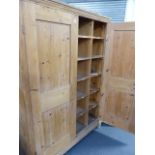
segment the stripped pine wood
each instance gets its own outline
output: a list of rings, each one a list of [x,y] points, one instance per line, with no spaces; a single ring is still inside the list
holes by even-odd
[[[134,42],[133,36],[134,32],[132,24],[125,24],[122,30],[122,24],[117,24],[113,30],[117,30],[111,32],[112,25],[108,18],[75,8],[54,0],[20,0],[20,143],[26,155],[62,155],[69,149],[76,144],[91,131],[100,124],[98,123],[103,121],[109,124],[134,131]]]
[[[112,125],[115,126],[122,128],[131,132],[134,132],[134,90],[135,66],[135,56],[134,33],[135,35],[134,23],[126,23],[122,24],[113,24],[111,29],[112,29],[111,33],[109,33],[110,35],[110,41],[109,46],[110,50],[109,54],[107,58],[108,59],[106,67],[107,74],[106,75],[107,82],[106,87],[106,91],[104,105],[102,112],[102,120],[107,123]]]
[[[22,16],[24,32],[26,50],[22,53],[21,57],[22,59],[25,53],[27,59],[28,73],[30,84],[29,92],[31,101],[29,102],[32,106],[32,114],[34,133],[34,143],[35,144],[31,145],[35,147],[34,152],[31,151],[27,154],[36,154],[41,155],[46,154],[50,154],[51,150],[55,154],[56,154],[72,141],[71,140],[76,136],[75,122],[76,115],[75,111],[76,111],[75,101],[76,93],[76,65],[74,65],[77,59],[77,48],[76,42],[77,30],[75,25],[77,25],[77,16],[67,12],[63,12],[62,10],[50,9],[47,7],[43,7],[32,2],[28,1],[21,2],[22,10]],[[73,110],[74,106],[74,113],[71,112],[71,108]],[[25,106],[21,108],[25,110]],[[28,146],[24,146],[26,150]],[[26,114],[25,111],[21,113]],[[20,64],[23,64],[22,60]],[[21,130],[24,130],[23,126]],[[53,13],[51,16],[51,11]],[[22,104],[24,102],[21,100]],[[21,116],[25,118],[26,120],[25,116]],[[61,17],[63,17],[61,21]],[[27,139],[24,141],[28,141]]]

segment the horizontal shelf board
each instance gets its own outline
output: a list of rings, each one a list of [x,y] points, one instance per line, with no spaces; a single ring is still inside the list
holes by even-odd
[[[77,108],[77,118],[78,118],[83,115],[88,111],[82,108],[78,107]]]
[[[80,35],[77,37],[87,39],[91,39],[92,37],[92,36]]]
[[[89,76],[93,77],[100,76],[102,74],[100,73],[94,72],[96,73],[91,73],[91,75]]]
[[[98,122],[99,121],[97,118],[96,120],[89,124],[84,127],[84,129],[80,130],[82,131],[77,133],[78,143],[80,138],[81,140],[81,137],[83,137],[87,135],[91,130],[92,132],[92,128],[93,130],[96,126],[97,128]],[[86,131],[87,131],[87,132],[86,133]]]
[[[86,93],[78,91],[77,92],[77,100],[83,99],[83,98],[87,97]]]
[[[77,79],[81,79],[88,76],[90,75],[78,74],[77,77]]]
[[[90,124],[98,119],[97,117],[93,117],[89,115],[88,124]]]
[[[79,122],[76,122],[76,132],[78,133],[85,128],[85,125]]]
[[[91,88],[90,90],[90,94],[93,94],[99,91],[101,89],[97,88]]]
[[[104,39],[104,37],[93,36],[93,39]]]
[[[98,104],[96,103],[98,102],[90,101],[89,104],[89,110],[96,108]]]
[[[86,76],[78,77],[77,82],[85,81],[86,80],[90,78],[101,76],[101,73],[91,73],[90,75]]]
[[[93,59],[101,59],[105,58],[101,55],[94,55],[96,56],[88,57],[78,57],[77,61],[78,60],[79,61],[83,61]]]
[[[101,59],[105,58],[101,55],[96,55],[92,56],[92,59]]]
[[[104,39],[104,37],[91,36],[81,35],[77,36],[80,38],[87,39]]]
[[[89,79],[90,76],[85,76],[81,77],[78,77],[77,82],[83,81]]]
[[[101,73],[91,73],[90,75],[86,76],[78,77],[77,82],[83,81],[88,79],[92,77],[96,77],[101,75]]]
[[[78,57],[78,61],[90,60],[92,58],[90,57]]]

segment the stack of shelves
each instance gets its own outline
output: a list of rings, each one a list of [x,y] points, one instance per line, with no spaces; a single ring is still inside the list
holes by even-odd
[[[101,22],[88,19],[83,17],[79,17],[79,26],[78,47],[78,54],[77,83],[77,133],[78,133],[83,129],[94,121],[98,118],[98,111],[100,99],[100,94],[101,78],[103,67],[102,69],[104,58],[104,46],[105,28],[106,24]]]

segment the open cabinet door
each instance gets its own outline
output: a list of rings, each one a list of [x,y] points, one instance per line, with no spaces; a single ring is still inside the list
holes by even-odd
[[[135,44],[134,46],[135,40],[135,30],[134,23],[123,23],[119,24],[111,24],[111,28],[109,38],[109,49],[110,49],[108,54],[109,60],[105,70],[106,74],[106,90],[105,97],[102,114],[102,121],[108,124],[133,132],[135,127],[134,124],[134,111],[135,107],[134,102],[134,90],[135,84],[134,80],[135,76]]]

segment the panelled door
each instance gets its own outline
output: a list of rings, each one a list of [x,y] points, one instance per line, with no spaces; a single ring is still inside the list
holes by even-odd
[[[109,43],[110,50],[109,57],[109,61],[108,65],[106,69],[107,79],[106,91],[105,96],[105,100],[103,112],[103,121],[107,123],[117,127],[122,128],[129,131],[134,132],[134,93],[135,63],[135,47],[134,43],[135,43],[134,37],[135,39],[135,34],[134,23],[123,23],[121,24],[112,24],[112,26],[110,36],[110,45]]]
[[[74,15],[53,7],[53,8],[37,5],[32,2],[32,3],[23,2],[23,17],[25,26],[23,30],[25,35],[26,46],[28,63],[30,87],[32,108],[33,116],[34,128],[35,140],[37,155],[55,155],[69,145],[76,135],[76,93],[76,78],[77,42],[77,29],[78,31],[77,22],[78,17]]]

